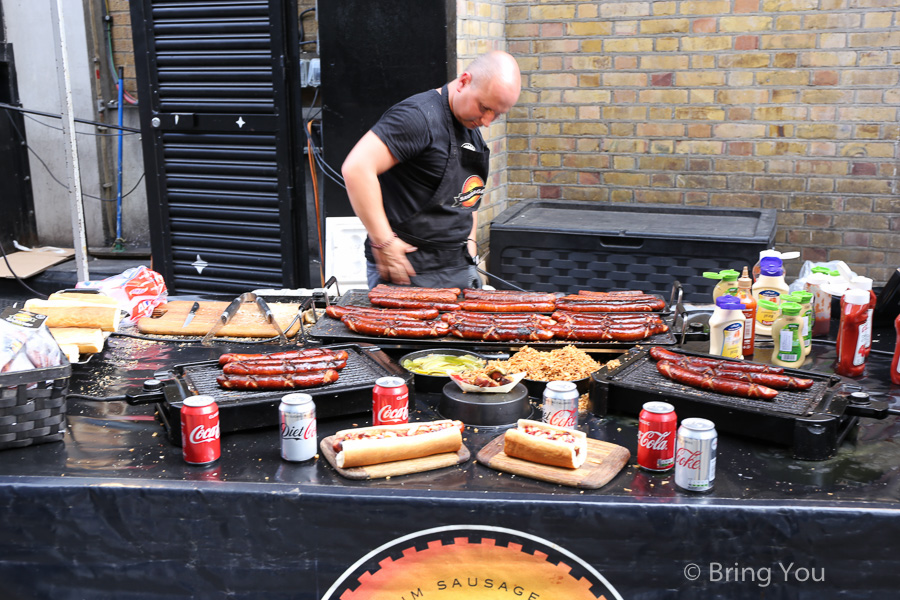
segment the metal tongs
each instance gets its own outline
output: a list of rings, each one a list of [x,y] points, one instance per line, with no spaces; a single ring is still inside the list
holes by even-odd
[[[288,340],[277,321],[274,314],[264,299],[251,292],[247,292],[242,294],[230,303],[224,310],[216,323],[206,334],[201,340],[201,344],[205,346],[210,346],[214,337],[234,316],[240,309],[242,305],[246,304],[255,303],[260,312],[268,323],[274,328],[278,335],[280,343],[287,344]]]

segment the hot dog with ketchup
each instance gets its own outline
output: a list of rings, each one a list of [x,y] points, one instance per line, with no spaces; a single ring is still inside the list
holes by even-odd
[[[517,428],[506,431],[504,439],[504,453],[509,456],[547,465],[576,469],[583,465],[587,457],[587,438],[584,432],[564,428],[533,420],[519,419]]]
[[[356,467],[416,458],[450,452],[458,452],[462,445],[462,430],[464,426],[461,421],[443,420],[438,421],[377,426],[344,430],[336,432],[333,448],[336,453],[336,463],[339,468]]]

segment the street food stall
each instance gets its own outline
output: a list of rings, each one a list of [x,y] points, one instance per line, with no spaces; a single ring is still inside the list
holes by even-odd
[[[808,390],[778,391],[779,400],[742,399],[669,381],[654,368],[653,349],[709,360],[709,343],[676,293],[638,300],[560,293],[521,322],[432,318],[427,326],[398,321],[387,327],[365,318],[365,311],[386,310],[377,293],[328,288],[295,298],[238,298],[236,304],[199,298],[171,298],[145,318],[110,335],[101,352],[81,357],[64,379],[67,423],[61,439],[0,452],[0,505],[4,510],[0,580],[11,597],[491,598],[827,597],[838,589],[842,598],[889,597],[899,582],[892,569],[900,493],[900,430],[893,412],[900,392],[888,375],[893,332],[878,328],[863,378],[835,376],[834,331],[814,341],[807,362],[787,375],[813,382]],[[598,369],[578,381],[580,395],[575,430],[587,441],[587,465],[575,470],[521,462],[504,454],[503,438],[522,418],[541,421],[543,381],[521,380],[479,406],[448,377],[421,376],[403,367],[405,360],[444,351],[508,363],[526,348],[542,354],[572,348],[596,361]],[[375,382],[384,377],[399,378],[408,388],[409,423],[462,419],[461,446],[445,463],[430,459],[341,468],[331,448],[337,433],[371,426]],[[678,488],[673,471],[652,472],[637,466],[639,415],[642,404],[660,400],[673,404],[679,417],[710,418],[719,430],[714,483],[704,494]],[[307,351],[347,354],[337,380],[300,389],[266,388],[260,375],[227,375],[222,357]],[[205,466],[186,463],[179,420],[187,397],[213,394],[219,409],[220,456]],[[315,401],[320,453],[299,463],[282,459],[278,407],[282,397],[299,390]],[[628,306],[631,321],[565,327],[558,305],[576,308],[605,303]],[[522,314],[497,304],[521,304],[522,299],[467,299],[462,290],[454,303],[465,306],[437,313]],[[760,337],[751,364],[767,365],[771,349]],[[269,324],[268,336],[250,326]]]

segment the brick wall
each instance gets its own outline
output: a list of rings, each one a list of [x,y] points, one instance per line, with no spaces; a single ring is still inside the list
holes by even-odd
[[[508,50],[518,58],[525,77],[523,96],[508,117],[509,201],[538,198],[778,209],[777,248],[802,251],[802,260],[788,268],[793,276],[803,261],[845,260],[855,271],[883,283],[900,262],[900,201],[897,196],[900,29],[897,0],[749,0],[585,2],[509,0],[506,15]]]
[[[108,13],[112,20],[112,38],[113,56],[115,64],[124,68],[124,88],[132,97],[137,98],[137,87],[134,58],[134,48],[132,36],[129,0],[108,0]]]

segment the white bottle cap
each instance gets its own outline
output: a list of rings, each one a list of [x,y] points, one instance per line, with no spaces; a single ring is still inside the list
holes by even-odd
[[[774,249],[769,249],[760,251],[760,259],[767,257],[779,257],[782,261],[790,259],[798,258],[800,256],[800,252],[796,251],[786,252],[783,253],[778,251]]]
[[[865,305],[869,303],[870,299],[869,293],[865,290],[859,289],[848,289],[843,295],[844,301],[849,304],[860,305]]]
[[[857,276],[852,278],[850,282],[851,288],[861,290],[868,291],[872,290],[873,284],[873,280],[870,278],[862,276]]]

